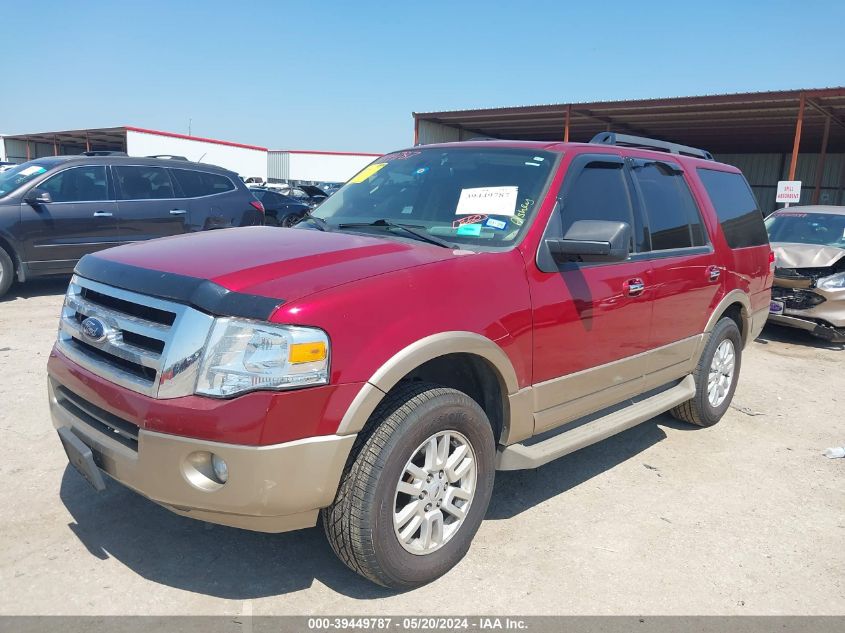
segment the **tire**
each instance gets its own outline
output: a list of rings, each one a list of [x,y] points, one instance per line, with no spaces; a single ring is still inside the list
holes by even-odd
[[[10,288],[14,280],[15,274],[14,264],[10,255],[2,248],[0,248],[0,297],[4,296]]]
[[[495,441],[489,420],[479,405],[464,393],[431,383],[405,383],[386,396],[358,437],[333,504],[321,512],[324,529],[333,551],[349,568],[380,585],[395,589],[408,589],[428,583],[446,573],[463,558],[487,510],[494,482]],[[432,437],[437,437],[437,446],[453,450],[459,467],[435,473],[432,483],[413,477],[406,469]],[[451,482],[462,472],[461,486],[473,478],[466,457],[474,458],[474,490],[469,501],[459,498]],[[397,509],[415,509],[407,523],[396,527]],[[432,539],[426,552],[423,524],[428,525],[439,538]],[[460,522],[447,508],[460,505],[468,509]],[[398,490],[401,478],[404,488],[412,487],[422,495],[416,498]],[[400,541],[399,530],[403,525],[411,536],[404,545]],[[456,457],[463,441],[467,447],[463,457]],[[431,521],[426,520],[439,514],[443,522]],[[441,482],[448,482],[444,501]],[[412,525],[418,519],[422,523],[415,531]],[[417,470],[424,475],[425,464]]]
[[[277,227],[279,226],[279,222],[277,218],[273,216],[269,215],[265,215],[264,224],[266,226],[270,226]]]
[[[677,419],[702,427],[714,426],[721,419],[730,406],[737,384],[741,366],[741,350],[742,344],[740,331],[734,320],[725,316],[717,322],[693,374],[697,391],[693,398],[673,408],[670,412]],[[720,352],[722,370],[725,365],[722,350],[732,347],[733,359],[731,376],[728,384],[724,385],[724,373],[720,371],[723,388],[716,395],[717,402],[713,404],[709,385],[711,378],[711,369],[715,369],[714,358]]]
[[[283,217],[279,223],[280,226],[289,228],[295,225],[301,220],[301,216],[294,213],[291,213]]]

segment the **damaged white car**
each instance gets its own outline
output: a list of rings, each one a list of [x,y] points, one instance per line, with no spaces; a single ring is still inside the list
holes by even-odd
[[[806,330],[814,335],[832,342],[845,342],[845,206],[802,206],[779,210],[770,215],[765,222],[775,259],[776,266],[769,321]]]

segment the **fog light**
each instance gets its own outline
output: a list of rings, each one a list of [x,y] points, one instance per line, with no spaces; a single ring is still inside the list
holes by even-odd
[[[212,454],[211,461],[213,470],[216,477],[221,483],[226,483],[228,479],[228,467],[226,462],[222,458],[215,454]]]

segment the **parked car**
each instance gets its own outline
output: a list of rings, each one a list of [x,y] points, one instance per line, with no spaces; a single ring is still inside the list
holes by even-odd
[[[343,185],[343,183],[321,183],[318,187],[325,192],[328,197],[340,189]]]
[[[204,233],[113,249],[83,258],[68,289],[56,344],[48,363],[51,417],[73,465],[99,490],[105,474],[181,515],[252,530],[279,532],[322,524],[335,553],[352,569],[380,585],[403,588],[425,584],[446,572],[464,556],[488,508],[496,470],[532,469],[663,413],[698,426],[712,426],[726,413],[737,384],[744,345],[758,335],[768,317],[773,260],[761,214],[743,174],[698,149],[610,133],[590,143],[488,141],[422,146],[385,156],[368,166],[291,231],[261,227]]]
[[[265,225],[274,226],[291,227],[300,221],[310,210],[309,206],[295,199],[263,187],[250,187],[250,190],[257,199],[262,202],[265,210]]]
[[[7,292],[15,277],[21,282],[40,276],[70,273],[81,256],[112,246],[182,233],[263,223],[263,208],[234,173],[211,165],[169,160],[110,155],[106,156],[66,156],[43,158],[24,163],[0,174],[0,297]]]
[[[323,202],[329,196],[318,187],[306,185],[287,185],[279,191],[287,196],[295,199],[313,209]]]
[[[16,166],[16,163],[8,162],[4,161],[0,161],[0,173],[1,173],[10,169],[11,169]]]
[[[766,226],[775,255],[776,266],[769,320],[774,323],[804,330],[816,336],[832,342],[845,342],[845,206],[795,206],[776,211],[766,219]]]

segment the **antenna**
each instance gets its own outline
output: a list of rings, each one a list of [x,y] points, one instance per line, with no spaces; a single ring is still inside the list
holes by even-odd
[[[188,131],[188,136],[191,136],[192,120],[192,118],[189,118]]]
[[[201,163],[202,159],[204,158],[207,153],[206,151],[197,161],[197,163]]]

